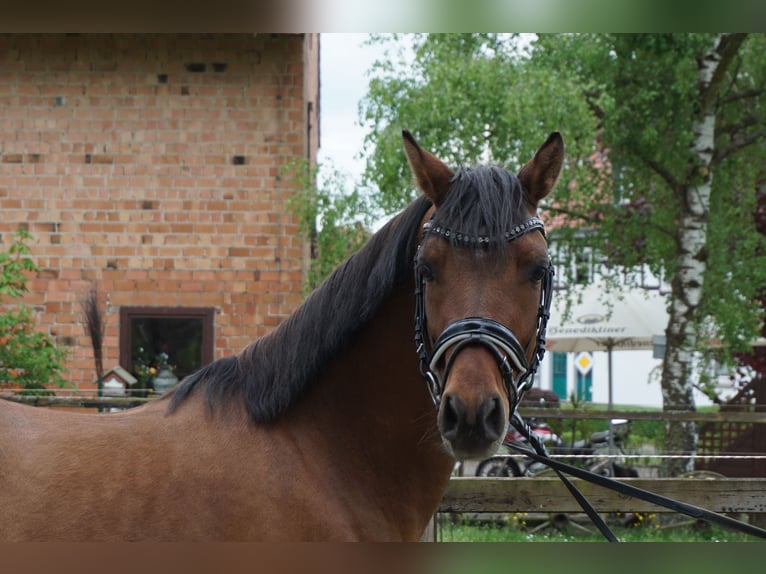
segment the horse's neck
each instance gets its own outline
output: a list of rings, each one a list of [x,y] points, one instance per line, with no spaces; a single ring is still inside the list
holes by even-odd
[[[436,414],[425,383],[419,374],[413,339],[414,298],[411,291],[403,290],[383,306],[380,313],[362,331],[348,350],[330,366],[319,382],[298,406],[294,416],[313,429],[323,442],[321,446],[331,467],[343,469],[343,478],[348,480],[348,488],[363,491],[370,500],[379,499],[394,520],[423,527],[434,511],[446,487],[454,461],[444,451],[436,424]]]

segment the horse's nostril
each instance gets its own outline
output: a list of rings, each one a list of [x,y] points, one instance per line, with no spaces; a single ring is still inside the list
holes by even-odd
[[[481,406],[479,420],[483,426],[484,434],[488,440],[493,441],[504,435],[505,433],[506,422],[502,407],[501,401],[497,398],[486,399]]]
[[[464,410],[461,400],[447,394],[444,400],[440,414],[439,421],[440,429],[443,436],[449,440],[453,439],[457,436],[461,418],[464,416],[463,412]]]

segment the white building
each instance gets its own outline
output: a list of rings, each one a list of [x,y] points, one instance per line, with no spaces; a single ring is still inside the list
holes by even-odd
[[[653,336],[662,336],[667,325],[666,298],[671,290],[668,285],[644,269],[626,278],[624,282],[636,286],[631,288],[623,286],[624,296],[614,295],[614,286],[609,287],[602,279],[607,273],[586,249],[576,255],[576,273],[569,274],[575,278],[575,284],[564,284],[567,274],[560,271],[556,277],[558,290],[554,295],[551,319],[549,323],[547,353],[538,373],[536,387],[553,391],[563,400],[569,400],[573,393],[580,401],[604,404],[610,403],[609,365],[609,353],[604,350],[603,341],[615,337],[612,364],[611,403],[618,406],[662,407],[661,379],[662,359],[655,358],[652,343]],[[564,301],[566,294],[563,288],[582,292],[582,300],[572,307],[569,317],[564,320]],[[707,396],[695,389],[695,402],[699,406],[713,404]],[[558,260],[572,259],[564,256]]]
[[[561,399],[568,400],[572,393],[576,393],[585,401],[608,405],[608,352],[599,351],[591,353],[585,353],[591,357],[592,365],[588,375],[582,375],[575,362],[580,353],[561,353],[547,352],[538,373],[536,384],[539,388],[556,391]],[[640,406],[662,408],[662,399],[660,381],[662,360],[653,358],[653,352],[648,350],[618,350],[612,352],[613,370],[613,404],[622,407]],[[698,407],[712,404],[709,398],[699,391],[695,391],[695,402]],[[562,397],[562,386],[565,391]]]

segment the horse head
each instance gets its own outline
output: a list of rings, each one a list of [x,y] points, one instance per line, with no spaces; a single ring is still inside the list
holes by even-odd
[[[433,155],[421,148],[409,132],[403,132],[404,148],[418,186],[433,204],[423,221],[420,242],[415,259],[416,307],[415,335],[422,373],[428,382],[438,412],[437,423],[445,447],[457,459],[482,458],[493,454],[503,441],[510,418],[524,391],[532,384],[533,375],[544,352],[545,330],[549,311],[553,268],[550,261],[542,221],[536,216],[538,205],[551,191],[562,169],[564,149],[562,137],[554,132],[516,175],[498,167],[479,167],[454,171]]]

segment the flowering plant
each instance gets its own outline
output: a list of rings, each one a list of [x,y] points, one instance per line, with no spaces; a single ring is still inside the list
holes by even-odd
[[[134,356],[133,371],[139,382],[138,388],[147,388],[149,383],[156,374],[163,368],[167,368],[173,371],[176,367],[168,363],[169,357],[167,350],[167,344],[163,344],[161,352],[153,356],[150,352],[139,346],[138,353]]]
[[[166,367],[172,370],[174,367],[168,364],[168,356],[167,352],[163,351],[156,356],[157,367],[160,368]]]

